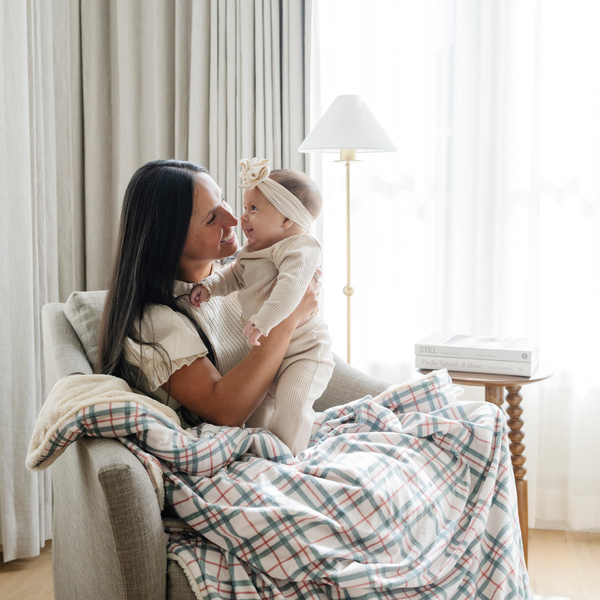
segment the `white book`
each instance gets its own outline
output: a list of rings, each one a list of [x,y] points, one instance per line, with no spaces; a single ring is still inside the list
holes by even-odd
[[[435,370],[445,368],[451,371],[479,373],[530,377],[535,371],[539,363],[539,351],[535,353],[531,362],[517,361],[508,361],[477,359],[463,358],[441,357],[418,355],[416,357],[416,368]]]
[[[519,362],[531,362],[535,353],[539,350],[537,340],[530,338],[499,338],[464,335],[435,333],[426,337],[415,345],[415,354],[423,356],[457,358],[469,358],[487,360],[495,360]]]

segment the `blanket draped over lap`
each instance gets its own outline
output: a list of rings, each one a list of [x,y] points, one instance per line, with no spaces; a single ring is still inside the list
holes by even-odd
[[[159,503],[170,505],[189,527],[169,527],[168,556],[182,566],[198,599],[218,599],[416,599],[531,598],[522,549],[515,488],[503,413],[491,403],[457,402],[447,371],[436,372],[390,389],[374,399],[369,396],[318,414],[309,448],[295,458],[274,435],[265,430],[215,426],[207,423],[183,431],[175,414],[153,400],[132,391],[121,379],[97,375],[71,376],[56,383],[39,416],[26,464],[31,469],[43,469],[81,435],[117,438],[142,461],[154,484]]]

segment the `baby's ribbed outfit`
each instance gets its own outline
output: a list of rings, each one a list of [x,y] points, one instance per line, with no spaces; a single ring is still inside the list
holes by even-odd
[[[320,245],[309,233],[289,237],[265,249],[254,251],[247,244],[239,253],[236,261],[202,280],[212,296],[225,296],[239,290],[238,299],[242,309],[243,323],[251,322],[265,337],[278,324],[290,315],[303,297],[320,262]],[[247,421],[246,427],[265,427],[281,439],[295,455],[307,448],[315,415],[312,406],[324,391],[331,377],[334,366],[328,329],[319,313],[297,328],[293,334],[288,349],[271,387],[260,405]]]

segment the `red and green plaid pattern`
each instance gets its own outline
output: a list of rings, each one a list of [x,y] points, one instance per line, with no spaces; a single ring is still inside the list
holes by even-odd
[[[393,599],[530,598],[517,515],[516,495],[503,413],[489,403],[456,402],[448,373],[440,370],[421,380],[404,385],[376,399],[367,397],[319,414],[309,448],[295,459],[277,438],[265,430],[221,427],[204,424],[185,433],[168,419],[135,402],[103,403],[80,410],[54,433],[39,462],[82,435],[119,438],[146,465],[158,493],[192,529],[170,529],[168,552],[186,571],[198,598]]]

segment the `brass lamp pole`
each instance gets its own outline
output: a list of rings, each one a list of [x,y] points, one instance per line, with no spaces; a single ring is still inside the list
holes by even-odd
[[[346,172],[346,225],[347,279],[347,283],[342,292],[347,296],[347,363],[351,364],[351,297],[355,291],[351,284],[351,232],[350,221],[351,217],[350,198],[350,170],[351,162],[357,162],[355,149],[342,149],[340,152],[340,160],[334,162],[345,162]]]

